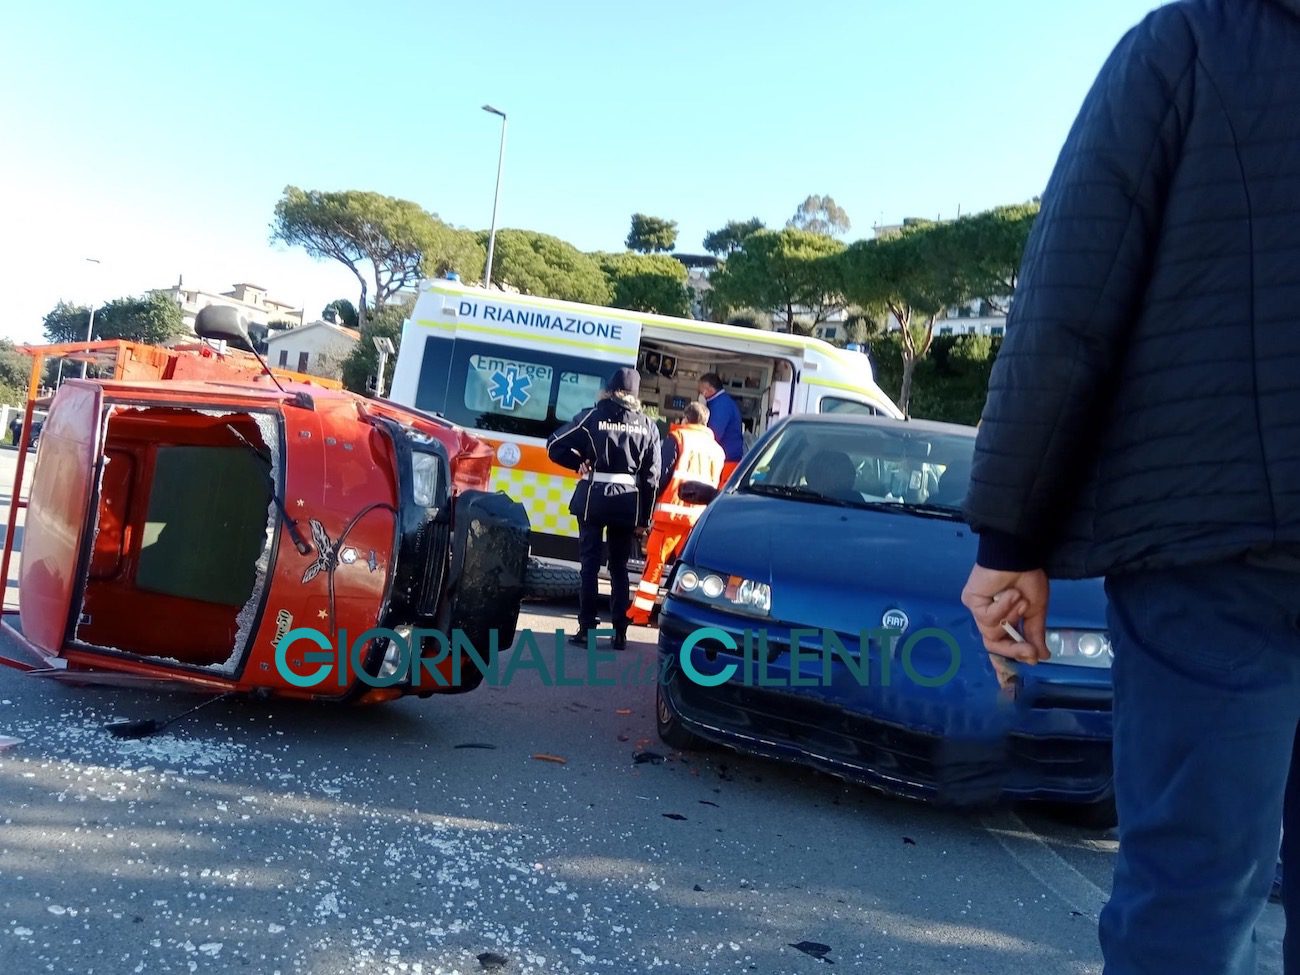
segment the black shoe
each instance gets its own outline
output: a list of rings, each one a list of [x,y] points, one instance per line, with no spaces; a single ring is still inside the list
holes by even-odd
[[[627,640],[626,627],[616,629],[611,641],[611,649],[615,651],[622,651],[627,649]]]
[[[589,645],[589,630],[585,627],[580,627],[574,634],[570,635],[568,642],[573,645],[585,647]]]

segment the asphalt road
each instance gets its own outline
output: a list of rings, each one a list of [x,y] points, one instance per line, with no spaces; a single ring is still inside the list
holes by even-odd
[[[1100,973],[1095,924],[1109,884],[1115,844],[1106,834],[1075,829],[1027,808],[961,813],[885,799],[819,774],[724,753],[675,755],[655,739],[652,686],[548,687],[534,670],[520,670],[508,686],[360,711],[220,702],[148,740],[119,742],[101,729],[110,719],[168,716],[194,703],[192,698],[57,685],[0,668],[0,735],[22,740],[0,751],[0,973],[420,973],[799,973],[824,971],[878,973]],[[574,625],[571,607],[532,607],[520,624],[544,632]],[[1261,932],[1265,971],[1279,971],[1280,909],[1269,906]],[[652,630],[634,630],[628,663],[651,665]],[[0,474],[12,468],[13,452],[0,452]]]

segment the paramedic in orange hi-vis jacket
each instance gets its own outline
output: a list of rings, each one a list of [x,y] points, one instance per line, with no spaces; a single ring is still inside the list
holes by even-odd
[[[726,459],[724,450],[707,424],[709,416],[708,407],[693,401],[684,409],[683,422],[673,425],[661,443],[661,476],[659,496],[653,513],[652,530],[646,542],[646,566],[628,613],[629,622],[638,625],[648,625],[653,611],[664,569],[678,554],[705,505],[687,503],[681,498],[680,489],[685,482],[700,482],[715,488],[720,485]]]

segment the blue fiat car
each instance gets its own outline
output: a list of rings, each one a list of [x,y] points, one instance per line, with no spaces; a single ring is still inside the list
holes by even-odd
[[[892,794],[956,806],[1012,799],[1073,804],[1077,819],[1104,825],[1113,819],[1111,747],[1111,649],[1106,631],[1104,592],[1100,580],[1052,583],[1047,662],[1018,668],[1000,682],[959,595],[976,554],[977,540],[959,511],[969,480],[975,432],[970,426],[830,414],[789,417],[769,430],[702,515],[672,573],[659,620],[658,732],[675,749],[718,744],[756,755],[800,762]]]

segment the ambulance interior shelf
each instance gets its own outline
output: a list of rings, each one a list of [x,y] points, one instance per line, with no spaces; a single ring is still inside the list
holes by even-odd
[[[698,380],[705,373],[714,372],[723,378],[726,390],[736,401],[747,429],[756,434],[765,428],[774,367],[786,364],[765,357],[740,354],[722,354],[689,346],[658,342],[646,342],[641,348],[637,364],[641,379],[641,398],[648,408],[658,407],[660,418],[666,421],[679,420],[687,403],[698,399]]]

